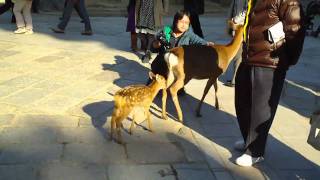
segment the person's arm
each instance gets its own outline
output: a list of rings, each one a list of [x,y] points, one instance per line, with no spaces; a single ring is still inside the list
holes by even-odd
[[[190,40],[189,44],[202,45],[214,45],[214,44],[213,42],[209,42],[203,39],[191,31],[189,31],[188,34],[190,38]]]
[[[301,4],[296,0],[286,0],[281,6],[279,10],[280,12],[280,19],[282,22],[284,26],[285,38],[286,42],[285,43],[285,51],[286,51],[289,58],[288,59],[290,65],[295,65],[297,62],[302,51],[305,36],[304,17]]]

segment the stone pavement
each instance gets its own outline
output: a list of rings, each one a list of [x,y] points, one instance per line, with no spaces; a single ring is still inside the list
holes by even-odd
[[[65,34],[53,34],[49,28],[56,25],[59,16],[47,15],[34,15],[35,35],[13,35],[15,25],[9,23],[9,14],[0,17],[0,180],[18,179],[29,180],[85,179],[104,180],[199,180],[211,180],[270,179],[274,180],[297,179],[315,180],[320,178],[320,153],[306,143],[310,128],[309,119],[311,112],[319,106],[319,78],[320,39],[307,38],[304,51],[299,63],[288,72],[288,79],[268,141],[264,162],[250,168],[244,168],[234,165],[234,159],[241,154],[233,150],[232,145],[241,136],[237,125],[233,101],[234,97],[233,89],[223,85],[230,72],[220,78],[219,87],[221,110],[214,109],[213,87],[208,95],[202,109],[202,118],[196,118],[194,111],[207,81],[192,80],[186,87],[187,95],[180,98],[185,120],[185,127],[176,121],[176,113],[170,100],[168,106],[169,120],[165,121],[160,118],[160,98],[157,98],[151,109],[154,133],[147,132],[145,121],[135,128],[132,136],[123,130],[125,145],[120,145],[108,140],[110,118],[113,106],[113,95],[115,91],[129,84],[145,83],[150,65],[140,64],[139,55],[129,52],[129,33],[125,32],[126,19],[122,17],[93,17],[92,21],[95,34],[91,37],[80,36],[82,25],[77,17],[72,18]],[[227,43],[230,39],[225,33],[225,18],[221,15],[201,17],[205,38],[218,43]],[[125,128],[129,127],[130,121],[124,121]],[[165,22],[170,23],[171,19],[166,17]]]

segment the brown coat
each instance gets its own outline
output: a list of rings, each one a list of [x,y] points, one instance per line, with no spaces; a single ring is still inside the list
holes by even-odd
[[[305,29],[303,25],[303,14],[301,5],[298,0],[257,0],[255,5],[249,15],[249,23],[247,29],[247,40],[244,44],[243,49],[243,58],[244,62],[250,65],[258,66],[275,68],[279,67],[287,69],[291,65],[295,65],[301,53],[305,34]],[[285,41],[282,41],[275,45],[269,42],[267,32],[268,29],[279,21],[282,21],[284,27],[285,37]]]

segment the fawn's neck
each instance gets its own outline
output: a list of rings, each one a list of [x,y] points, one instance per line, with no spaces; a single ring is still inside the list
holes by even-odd
[[[149,87],[151,90],[152,99],[154,99],[156,95],[157,95],[161,88],[160,87],[158,83],[154,80],[149,86]]]

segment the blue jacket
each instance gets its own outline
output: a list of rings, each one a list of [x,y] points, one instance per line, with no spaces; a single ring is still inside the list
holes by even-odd
[[[179,37],[179,40],[177,44],[178,45],[170,44],[170,48],[177,47],[185,45],[207,45],[208,42],[200,37],[194,33],[193,32],[191,28],[188,29],[188,30]],[[164,52],[162,48],[161,47],[157,49],[153,48],[151,48],[151,51],[154,52]],[[165,30],[162,29],[155,35],[156,39],[163,34],[163,31]]]

